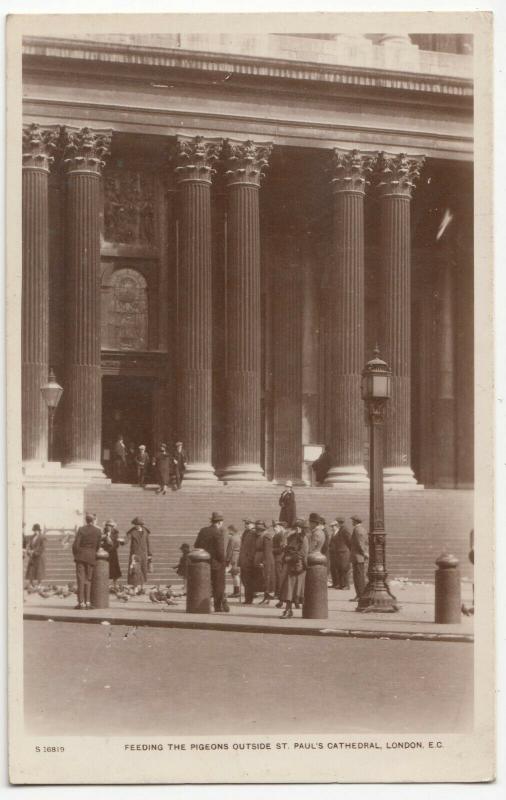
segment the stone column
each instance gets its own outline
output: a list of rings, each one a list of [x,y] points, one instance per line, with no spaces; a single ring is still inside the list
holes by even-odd
[[[324,482],[328,485],[345,483],[369,484],[364,464],[364,416],[361,398],[361,374],[364,364],[364,201],[367,179],[373,165],[374,155],[361,153],[356,150],[346,152],[335,149],[333,153],[332,165],[333,213],[333,264],[329,275],[331,312],[329,316],[328,344],[330,349],[328,394],[330,430],[330,447],[334,462]]]
[[[212,455],[212,271],[211,247],[211,185],[214,163],[218,156],[222,140],[206,140],[200,136],[193,138],[178,137],[175,172],[180,194],[180,243],[179,302],[178,433],[182,440],[189,459],[185,480],[212,482],[217,480],[211,463]]]
[[[260,257],[259,191],[262,172],[267,165],[272,145],[267,143],[241,142],[228,141],[225,149],[226,167],[225,177],[228,191],[228,261],[227,284],[227,357],[226,418],[226,466],[222,475],[225,481],[257,481],[266,479],[260,464],[261,442],[261,302]]]
[[[454,266],[451,248],[442,246],[436,255],[438,300],[437,307],[437,391],[435,424],[437,456],[435,460],[435,485],[441,488],[456,488],[456,450],[455,427],[456,410],[455,393],[455,353]]]
[[[48,178],[59,129],[39,127],[36,123],[23,128],[22,211],[22,453],[24,461],[48,461],[48,411],[40,390],[42,385],[48,381],[49,322],[49,262],[48,239]]]
[[[378,159],[379,189],[381,200],[381,251],[383,284],[381,318],[382,341],[380,345],[392,372],[392,399],[388,406],[386,421],[384,481],[399,488],[417,486],[410,464],[411,452],[410,390],[411,374],[411,257],[410,206],[413,189],[423,163],[423,157],[409,157],[404,154],[393,155],[382,153]]]
[[[67,467],[83,468],[90,479],[103,476],[101,464],[101,371],[100,312],[101,287],[99,223],[100,203],[100,183],[105,157],[109,151],[111,131],[94,131],[85,127],[78,130],[66,130],[64,161],[67,178],[67,235],[66,314],[66,343],[65,412]]]

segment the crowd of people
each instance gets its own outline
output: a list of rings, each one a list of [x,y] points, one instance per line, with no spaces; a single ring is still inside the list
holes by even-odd
[[[290,485],[280,498],[281,511],[279,520],[273,520],[269,526],[264,520],[244,518],[244,529],[241,534],[233,524],[224,529],[224,516],[214,511],[208,525],[199,531],[193,547],[205,549],[210,556],[211,582],[214,610],[228,612],[230,608],[225,592],[225,576],[228,567],[232,580],[232,593],[228,596],[237,598],[246,605],[252,605],[256,597],[260,595],[259,605],[269,605],[271,601],[276,601],[276,608],[283,608],[282,618],[293,618],[293,610],[302,607],[308,558],[311,553],[320,552],[327,557],[330,587],[340,590],[349,589],[352,574],[357,601],[365,589],[368,565],[368,537],[360,517],[353,514],[351,529],[346,526],[344,517],[338,516],[327,525],[325,519],[316,512],[310,513],[308,519],[296,518],[288,522],[284,519],[294,503],[293,497],[287,503],[287,495],[294,494]],[[242,599],[241,585],[245,591]]]
[[[145,445],[141,444],[137,447],[132,444],[126,445],[123,437],[120,433],[113,447],[111,463],[111,476],[113,483],[125,483],[136,484],[145,489],[147,483],[158,483],[159,487],[157,491],[162,494],[166,494],[169,487],[175,491],[181,488],[187,464],[187,458],[182,441],[177,441],[171,449],[164,442],[160,446],[158,452],[155,456],[150,456]]]

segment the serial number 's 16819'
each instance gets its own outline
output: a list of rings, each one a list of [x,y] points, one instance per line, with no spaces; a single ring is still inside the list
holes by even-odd
[[[60,753],[65,751],[65,748],[62,746],[35,746],[35,751],[38,753],[42,752],[47,753]]]

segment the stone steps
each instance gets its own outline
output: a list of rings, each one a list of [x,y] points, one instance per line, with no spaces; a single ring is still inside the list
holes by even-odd
[[[149,582],[174,582],[178,580],[173,568],[179,560],[181,542],[193,543],[199,528],[207,524],[211,511],[218,510],[224,514],[226,524],[234,524],[241,530],[244,515],[265,519],[267,525],[278,516],[280,487],[267,484],[259,487],[192,487],[185,484],[180,492],[160,496],[150,489],[143,491],[137,487],[113,486],[101,488],[89,487],[86,491],[86,508],[97,513],[99,524],[109,517],[114,518],[123,534],[130,527],[132,518],[140,515],[151,531],[154,570]],[[385,508],[388,570],[391,578],[405,578],[415,581],[433,581],[436,558],[445,550],[449,550],[460,560],[462,576],[472,577],[472,568],[468,561],[469,533],[473,517],[473,492],[464,490],[386,491]],[[317,511],[329,521],[341,512],[349,520],[351,513],[361,514],[367,528],[369,499],[368,490],[295,487],[298,515],[307,517],[311,511]],[[47,581],[61,583],[75,579],[71,549],[64,550],[59,536],[49,536],[47,552]],[[127,569],[128,550],[120,547],[120,564],[125,577]]]

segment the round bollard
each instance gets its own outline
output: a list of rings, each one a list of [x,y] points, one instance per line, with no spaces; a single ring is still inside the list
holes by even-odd
[[[310,553],[307,560],[308,565],[305,579],[303,609],[302,614],[303,618],[308,619],[328,619],[328,613],[327,572],[327,560],[325,556],[319,552]]]
[[[109,608],[109,554],[101,546],[96,555],[96,562],[94,566],[91,584],[91,590],[90,597],[92,606],[98,609]]]
[[[461,622],[461,592],[460,571],[458,568],[459,561],[455,556],[444,553],[435,562],[438,568],[435,574],[435,623],[444,624],[455,624]]]
[[[200,613],[205,614],[211,613],[211,588],[210,565],[210,556],[204,549],[196,549],[189,552],[189,559],[187,579],[186,613]]]

